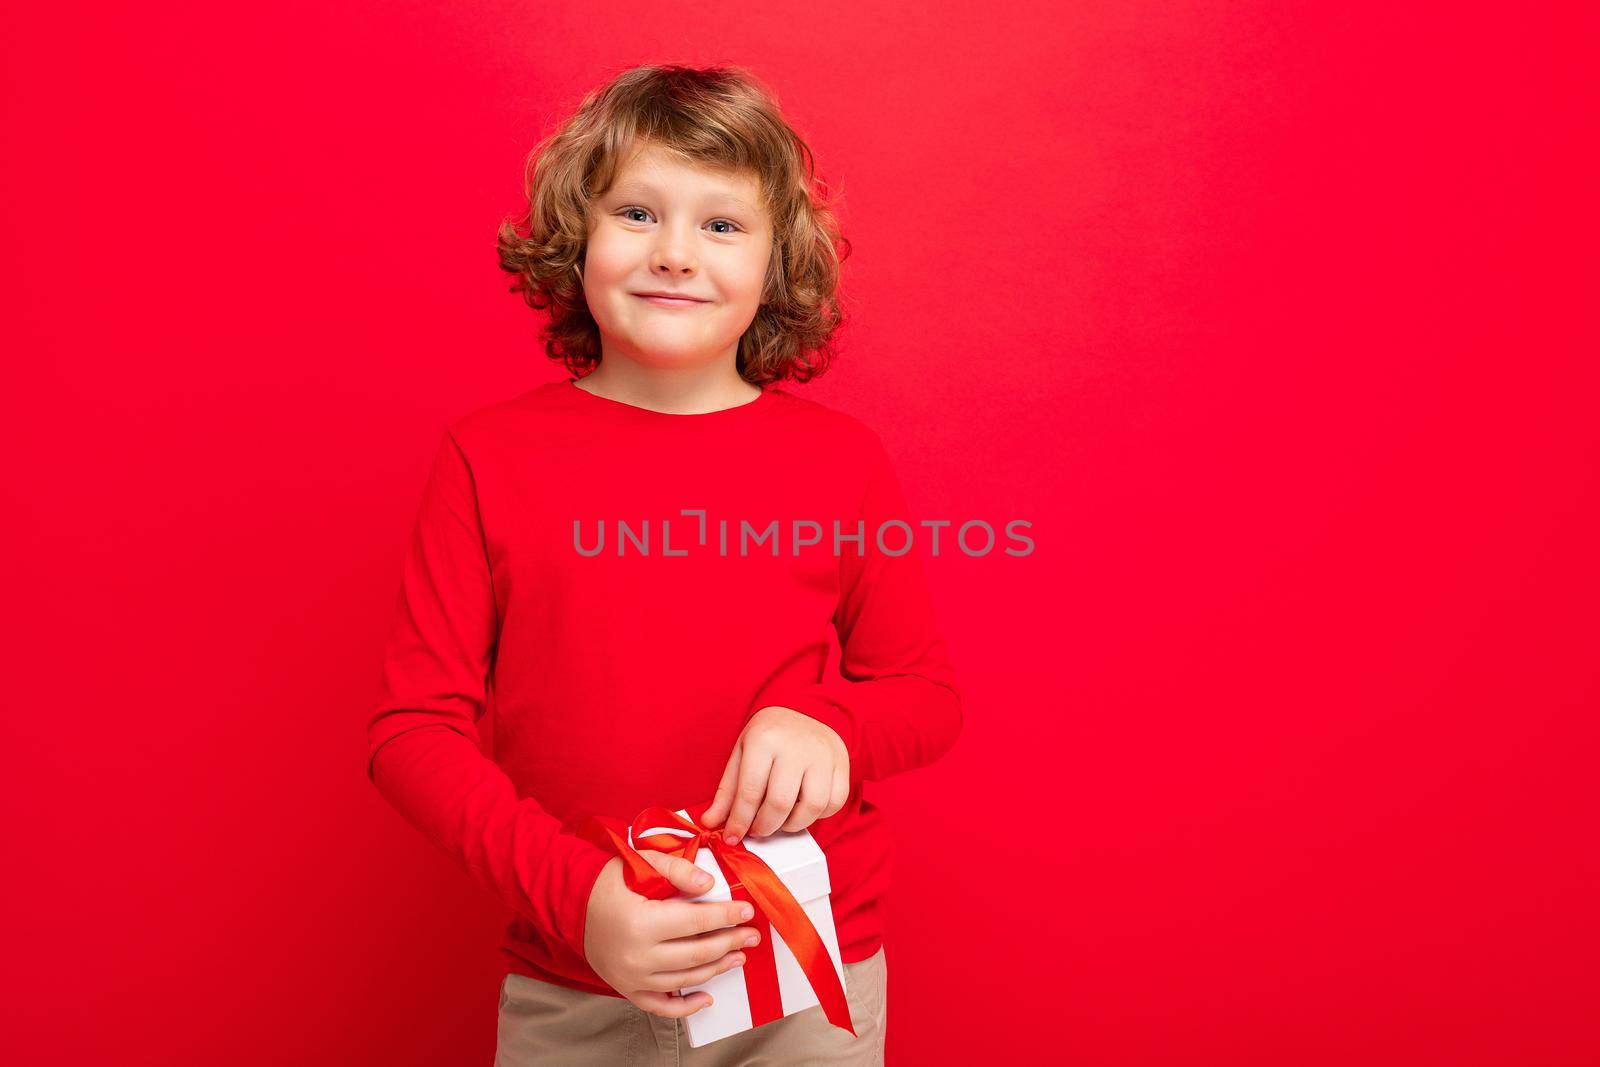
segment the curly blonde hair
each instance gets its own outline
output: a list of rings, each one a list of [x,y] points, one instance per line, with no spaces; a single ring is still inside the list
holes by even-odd
[[[698,69],[672,64],[631,68],[585,96],[575,113],[531,151],[525,173],[528,212],[502,223],[497,236],[499,262],[531,308],[551,311],[544,335],[547,355],[580,377],[600,362],[600,332],[584,297],[579,270],[586,250],[590,202],[608,192],[621,163],[636,146],[650,144],[685,162],[718,170],[754,173],[773,227],[773,244],[759,310],[738,343],[737,370],[752,385],[787,379],[803,383],[825,371],[833,355],[831,339],[842,319],[837,297],[840,265],[851,249],[840,233],[826,184],[815,176],[811,150],[782,117],[773,94],[744,68],[732,66]]]

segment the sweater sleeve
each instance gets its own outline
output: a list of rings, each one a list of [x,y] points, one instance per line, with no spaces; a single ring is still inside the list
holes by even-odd
[[[843,683],[773,681],[752,705],[752,713],[769,704],[791,708],[825,723],[841,737],[849,754],[851,783],[881,779],[929,764],[943,756],[953,745],[963,726],[963,707],[952,662],[937,625],[920,558],[920,547],[928,533],[909,518],[895,470],[877,434],[871,434],[866,457],[870,471],[857,528],[840,534],[862,533],[859,553],[852,541],[841,544],[841,597],[832,620],[840,640]]]
[[[434,458],[403,569],[396,614],[383,658],[380,702],[368,721],[368,778],[407,821],[445,850],[465,872],[574,957],[565,962],[580,974],[587,972],[584,943],[588,898],[609,853],[561,829],[561,823],[531,798],[520,798],[509,776],[482,752],[476,727],[486,710],[487,683],[498,635],[497,610],[471,469],[454,435],[447,431]]]

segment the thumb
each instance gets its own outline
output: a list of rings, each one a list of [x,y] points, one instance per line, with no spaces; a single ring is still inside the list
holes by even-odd
[[[696,865],[683,857],[673,856],[652,850],[646,850],[639,853],[680,892],[698,895],[710,889],[712,884],[712,877]]]

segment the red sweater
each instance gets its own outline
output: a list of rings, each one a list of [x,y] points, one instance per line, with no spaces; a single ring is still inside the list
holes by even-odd
[[[770,386],[753,402],[706,414],[670,415],[599,397],[563,379],[464,416],[445,431],[424,490],[382,668],[382,696],[368,723],[369,776],[391,804],[514,912],[503,948],[508,971],[583,991],[616,996],[583,956],[587,901],[610,854],[574,834],[590,813],[630,820],[645,806],[692,809],[708,805],[744,723],[765,705],[792,707],[837,731],[850,753],[851,793],[845,808],[809,827],[829,864],[832,907],[844,962],[863,961],[883,943],[882,899],[889,880],[891,836],[882,810],[863,796],[862,784],[928,764],[952,747],[964,719],[952,663],[936,626],[920,559],[931,533],[907,516],[896,475],[878,435],[853,417]],[[825,679],[832,625],[840,637],[840,678]],[[481,751],[477,723],[493,714],[494,759]]]

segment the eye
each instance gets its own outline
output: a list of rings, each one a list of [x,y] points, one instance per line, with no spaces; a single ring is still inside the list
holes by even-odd
[[[616,214],[626,217],[630,221],[643,221],[632,217],[632,213],[636,212],[648,216],[649,212],[636,206],[630,206],[619,210]],[[711,225],[724,223],[733,229],[727,230],[719,230],[713,231],[719,234],[728,234],[742,229],[737,223],[725,218],[713,219]]]

